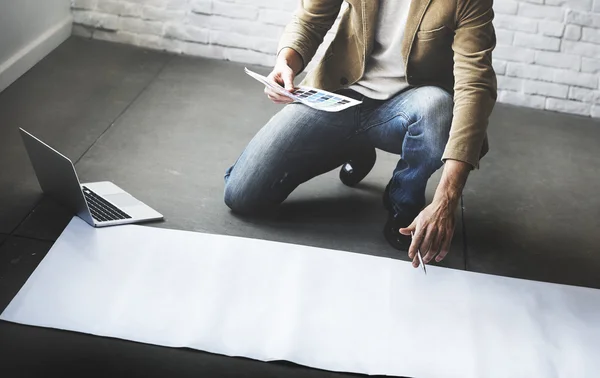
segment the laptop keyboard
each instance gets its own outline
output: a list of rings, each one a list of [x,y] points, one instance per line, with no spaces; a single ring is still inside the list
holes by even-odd
[[[131,219],[131,216],[125,213],[104,199],[96,194],[85,186],[83,186],[82,189],[89,208],[91,212],[92,216],[95,220],[100,222],[120,220],[125,219]]]

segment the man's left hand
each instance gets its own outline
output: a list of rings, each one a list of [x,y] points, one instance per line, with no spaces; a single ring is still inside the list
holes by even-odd
[[[409,235],[414,234],[409,250],[409,256],[413,261],[413,266],[418,268],[419,262],[417,255],[417,249],[421,252],[424,263],[428,263],[435,258],[436,263],[442,261],[449,251],[455,228],[455,211],[460,201],[461,195],[471,168],[470,164],[460,161],[448,159],[445,164],[442,176],[431,204],[425,208],[421,212],[409,226],[399,230],[402,235]]]
[[[400,232],[405,235],[411,235],[412,231],[414,234],[408,253],[414,267],[419,267],[419,261],[417,257],[417,250],[420,250],[424,263],[428,263],[435,258],[436,263],[442,261],[448,253],[453,238],[455,227],[455,219],[454,212],[457,205],[447,200],[439,200],[433,202],[423,210],[407,228],[401,228]]]

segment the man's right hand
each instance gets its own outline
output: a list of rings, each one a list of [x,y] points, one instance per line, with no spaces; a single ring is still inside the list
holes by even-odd
[[[301,68],[302,62],[300,55],[291,49],[287,48],[287,49],[282,50],[278,57],[273,71],[268,75],[268,79],[280,85],[288,91],[292,93],[295,89],[293,80],[296,74]],[[294,100],[267,87],[265,87],[265,93],[269,99],[278,104],[287,104],[293,102]]]

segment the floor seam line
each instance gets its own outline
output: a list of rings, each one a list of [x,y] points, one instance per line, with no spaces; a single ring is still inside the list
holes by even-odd
[[[112,127],[129,109],[140,97],[158,77],[175,57],[174,55],[169,58],[166,61],[163,65],[157,72],[125,108],[111,121],[110,121],[108,126],[92,143],[73,164],[75,166],[90,150]],[[27,214],[11,231],[8,235],[8,239],[13,236],[19,236],[14,234],[33,213],[40,204],[44,196],[41,197]],[[4,242],[0,244],[1,246]]]
[[[466,223],[465,216],[464,199],[464,195],[461,195],[461,213],[463,241],[463,258],[464,270],[467,271],[468,269],[468,249],[467,236]]]
[[[9,234],[2,234],[7,237],[4,240],[0,241],[0,249],[11,237],[11,235]]]
[[[57,241],[55,240],[51,240],[40,238],[33,237],[29,236],[17,235],[13,235],[11,236],[20,238],[24,239],[27,239],[40,242],[54,243]]]
[[[5,243],[11,238],[18,238],[31,240],[39,242],[54,243],[57,241],[55,240],[51,240],[29,236],[25,236],[16,234],[12,235],[9,235],[4,242],[0,243],[0,247]]]
[[[72,165],[77,165],[86,155],[96,144],[116,123],[147,90],[155,81],[158,77],[164,70],[167,66],[174,58],[176,56],[171,56],[163,65],[152,78],[122,111],[110,122],[108,126],[92,143],[81,155]]]
[[[15,236],[14,234],[31,216],[35,210],[40,204],[43,198],[44,197],[40,197],[36,202],[33,207],[20,221],[11,231],[8,235],[10,239],[10,237]]]

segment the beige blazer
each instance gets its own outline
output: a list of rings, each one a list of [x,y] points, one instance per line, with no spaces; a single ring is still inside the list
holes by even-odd
[[[435,85],[445,89],[454,96],[453,120],[450,135],[443,158],[464,161],[478,168],[480,158],[488,152],[487,128],[488,120],[496,101],[497,93],[496,76],[492,66],[492,51],[495,47],[496,37],[492,22],[494,17],[492,6],[493,0],[412,0],[402,46],[403,61],[397,64],[404,64],[408,83],[413,86]],[[348,5],[342,16],[337,34],[319,64],[307,75],[302,84],[333,91],[350,85],[358,81],[363,75],[366,61],[373,47],[379,0],[345,0]],[[339,13],[344,0],[302,0],[294,15],[293,19],[286,27],[278,48],[289,47],[298,52],[305,63],[310,62]]]

